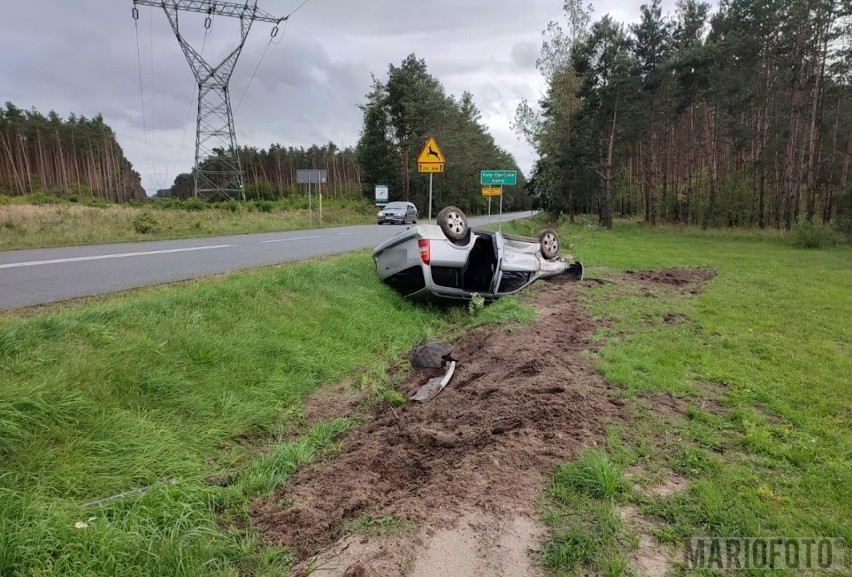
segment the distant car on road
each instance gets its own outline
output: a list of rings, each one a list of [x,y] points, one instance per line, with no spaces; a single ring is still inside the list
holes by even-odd
[[[517,292],[538,279],[565,274],[576,280],[582,280],[583,268],[582,263],[558,256],[560,246],[558,234],[549,228],[540,231],[537,239],[469,228],[466,217],[460,209],[450,206],[438,213],[437,225],[421,225],[407,228],[381,244],[372,253],[380,279],[408,298],[424,300],[435,299],[468,300],[477,293],[489,300]]]
[[[384,206],[377,214],[377,221],[379,225],[386,223],[397,224],[404,224],[411,223],[413,224],[417,222],[417,209],[414,204],[407,202],[396,201],[398,202],[392,202]]]

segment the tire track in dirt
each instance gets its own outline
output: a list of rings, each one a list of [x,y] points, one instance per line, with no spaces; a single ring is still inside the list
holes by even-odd
[[[584,446],[601,441],[605,425],[620,414],[621,402],[611,398],[608,386],[582,352],[594,348],[590,338],[597,327],[575,299],[580,284],[557,281],[543,284],[534,304],[543,314],[536,324],[508,330],[485,326],[468,334],[455,343],[453,354],[459,363],[450,385],[436,398],[425,404],[411,403],[397,410],[404,423],[402,428],[387,406],[376,407],[369,421],[350,432],[340,454],[326,462],[303,469],[292,477],[283,492],[268,500],[254,502],[251,511],[252,521],[271,542],[295,548],[303,560],[341,537],[343,524],[364,515],[394,517],[432,526],[448,526],[470,511],[495,515],[529,515],[546,477],[559,462],[573,458]],[[429,378],[425,372],[414,371],[400,389],[407,394]]]
[[[455,377],[441,394],[425,404],[410,403],[396,410],[399,420],[385,404],[374,408],[368,421],[349,432],[339,455],[298,471],[279,494],[254,502],[250,511],[252,523],[270,543],[293,548],[300,558],[293,574],[309,573],[322,558],[335,564],[334,575],[378,575],[408,573],[416,556],[427,550],[424,540],[439,542],[443,535],[471,527],[512,527],[520,520],[534,518],[534,504],[557,464],[572,459],[588,445],[601,443],[608,423],[627,418],[627,408],[594,367],[594,360],[584,353],[598,348],[591,340],[597,326],[577,300],[583,284],[556,280],[542,283],[533,303],[541,317],[535,324],[510,329],[482,327],[465,335],[454,344],[453,355],[458,361]],[[391,517],[416,523],[423,529],[415,536],[385,538],[380,545],[366,537],[342,535],[346,522],[365,517]],[[683,286],[712,279],[713,271],[700,269],[670,269],[656,273],[626,273],[626,282]],[[410,394],[436,373],[414,370],[399,389]],[[494,566],[500,554],[479,552],[484,568]],[[531,569],[508,570],[504,564],[502,572],[508,575],[531,575]]]

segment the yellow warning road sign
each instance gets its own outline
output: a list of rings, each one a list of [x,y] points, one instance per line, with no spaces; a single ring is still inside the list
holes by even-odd
[[[502,187],[482,187],[482,195],[487,197],[496,196],[501,196],[502,192]]]
[[[418,172],[423,173],[442,173],[444,170],[444,163],[418,163]]]
[[[434,138],[430,137],[427,141],[420,153],[417,160],[418,164],[442,164],[445,162],[445,158],[436,141]]]

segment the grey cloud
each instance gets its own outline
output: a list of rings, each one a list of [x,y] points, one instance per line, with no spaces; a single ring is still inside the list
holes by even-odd
[[[524,69],[534,68],[539,54],[540,45],[530,41],[523,41],[513,45],[511,52],[512,63],[519,68]]]
[[[272,44],[250,85],[249,81],[268,43],[271,25],[256,23],[232,79],[231,92],[235,106],[248,85],[249,89],[235,115],[239,143],[265,147],[276,141],[286,146],[307,146],[332,140],[342,147],[356,144],[362,123],[359,105],[369,89],[371,72],[384,79],[389,63],[397,64],[411,52],[426,60],[430,72],[444,84],[448,95],[470,90],[498,144],[514,154],[525,171],[531,166],[535,154],[508,129],[516,105],[523,97],[537,102],[543,88],[534,66],[542,31],[549,20],[560,17],[562,0],[435,0],[414,2],[395,0],[311,0],[294,14],[278,44]],[[100,113],[117,132],[121,146],[142,177],[148,192],[171,183],[177,173],[191,168],[195,134],[194,78],[160,7],[140,7],[136,24],[131,17],[132,0],[41,1],[7,3],[0,24],[0,102],[10,100],[20,107],[90,116]],[[217,16],[205,42],[204,15],[181,15],[181,33],[212,62],[223,57],[236,43],[238,22]],[[602,0],[595,16],[620,9],[635,18],[639,3],[620,0]],[[288,14],[303,0],[259,0],[260,7],[273,14]],[[137,57],[137,32],[141,57],[142,88],[139,82],[140,67]],[[665,0],[663,9],[670,9],[675,0]],[[140,92],[145,101],[144,124]]]

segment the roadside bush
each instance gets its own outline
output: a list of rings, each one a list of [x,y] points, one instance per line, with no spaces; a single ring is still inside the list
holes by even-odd
[[[180,206],[185,210],[192,211],[204,211],[207,207],[207,203],[204,201],[196,197],[192,197],[182,201]]]
[[[40,191],[27,195],[27,199],[30,204],[37,205],[47,205],[60,204],[64,202],[62,198]]]
[[[259,200],[254,202],[254,206],[259,212],[263,212],[268,213],[272,211],[275,205],[274,202],[267,200]]]
[[[107,201],[102,199],[96,198],[87,198],[82,201],[82,204],[88,207],[99,208],[108,208],[112,205]]]
[[[153,214],[146,210],[139,213],[133,220],[133,226],[136,231],[141,234],[148,234],[157,232],[159,230],[161,223]]]
[[[241,203],[237,201],[232,199],[218,204],[218,208],[229,211],[233,213],[240,212],[242,208]]]
[[[837,232],[831,228],[806,221],[802,221],[795,224],[792,228],[791,233],[791,237],[793,245],[800,248],[812,249],[835,245],[841,240]]]

